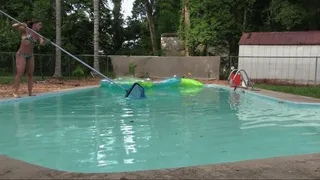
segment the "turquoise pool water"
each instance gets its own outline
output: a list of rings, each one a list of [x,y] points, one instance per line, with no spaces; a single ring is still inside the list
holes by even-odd
[[[59,170],[78,172],[117,172],[169,168],[226,162],[300,154],[320,152],[320,107],[298,106],[292,106],[251,95],[219,88],[206,88],[197,92],[182,92],[178,90],[148,92],[148,99],[141,101],[124,100],[124,92],[115,93],[109,93],[104,89],[97,88],[81,92],[63,95],[59,94],[55,96],[25,101],[18,103],[0,105],[0,154],[38,165]]]

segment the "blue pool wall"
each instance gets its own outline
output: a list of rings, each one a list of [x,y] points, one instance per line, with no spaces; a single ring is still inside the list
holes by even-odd
[[[73,94],[75,93],[89,91],[94,89],[98,89],[100,87],[98,86],[91,86],[93,87],[88,87],[73,89],[63,90],[55,92],[52,92],[42,93],[36,96],[29,96],[18,98],[12,98],[8,99],[0,100],[0,106],[3,105],[11,104],[16,103],[26,102],[31,101],[48,98],[49,97],[53,97],[61,95]]]
[[[73,89],[57,91],[58,92],[53,92],[43,93],[36,96],[17,98],[12,98],[8,99],[0,100],[0,105],[6,105],[8,104],[32,101],[60,95],[74,94],[75,93],[89,91],[91,90],[100,88],[100,86],[91,86],[93,87],[88,87]],[[237,91],[236,89],[236,93],[242,93],[244,90],[246,95],[247,94],[259,97],[268,100],[278,103],[281,102],[288,105],[305,107],[316,108],[320,108],[320,103],[295,102],[282,99],[264,95],[247,90],[238,89]],[[233,88],[231,88],[227,86],[215,84],[205,84],[204,87],[207,88],[221,88],[229,91],[233,91]]]

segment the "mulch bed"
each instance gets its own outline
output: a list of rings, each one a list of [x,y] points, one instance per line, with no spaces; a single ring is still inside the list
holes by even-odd
[[[55,91],[66,89],[68,89],[78,87],[83,87],[90,86],[99,85],[99,81],[102,79],[96,78],[87,78],[89,79],[69,80],[50,79],[43,81],[35,81],[33,90],[34,94],[36,94]],[[6,98],[13,97],[12,94],[12,84],[0,84],[0,98]],[[20,86],[19,90],[19,94],[22,96],[27,96],[28,93],[27,88],[27,83],[21,83]]]

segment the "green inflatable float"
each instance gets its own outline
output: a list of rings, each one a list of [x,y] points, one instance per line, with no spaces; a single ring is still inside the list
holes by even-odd
[[[142,87],[147,89],[152,88],[160,88],[179,87],[184,87],[188,88],[195,87],[203,87],[203,83],[200,82],[196,80],[187,78],[182,78],[174,77],[163,80],[157,81],[152,81],[149,79],[144,79],[129,77],[123,77],[115,79],[115,82],[125,88],[129,88],[133,85],[132,84],[136,82],[140,84]],[[100,81],[100,86],[103,87],[107,87],[109,88],[118,87],[115,85],[111,82],[105,79],[104,79]]]
[[[184,87],[203,87],[203,83],[200,82],[196,80],[187,78],[181,78],[181,86]]]

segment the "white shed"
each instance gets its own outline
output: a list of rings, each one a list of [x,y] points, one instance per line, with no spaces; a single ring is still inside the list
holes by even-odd
[[[259,81],[291,84],[320,85],[320,56],[320,36],[320,31],[304,31],[302,32],[257,32],[243,33],[239,43],[239,52],[238,69],[244,69],[253,81]]]

